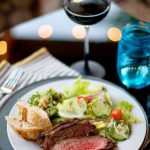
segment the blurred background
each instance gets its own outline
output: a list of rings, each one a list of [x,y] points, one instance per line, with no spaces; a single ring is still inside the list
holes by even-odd
[[[0,0],[1,5],[0,6],[0,61],[5,59],[13,63],[24,58],[41,47],[45,46],[52,54],[65,63],[69,65],[75,61],[82,59],[83,53],[83,40],[85,36],[85,31],[83,27],[71,21],[66,15],[62,7],[63,0],[27,0],[23,1],[17,0]],[[127,24],[138,20],[134,19],[137,18],[141,20],[145,19],[147,22],[149,19],[149,15],[146,14],[150,9],[146,9],[150,6],[149,0],[113,0],[110,11],[106,18],[97,24],[91,26],[90,33],[90,57],[95,60],[107,66],[107,61],[111,60],[115,63],[116,59],[117,43],[121,37],[121,29]]]
[[[1,3],[0,8],[0,60],[6,59],[13,63],[25,57],[42,46],[46,46],[50,51],[60,58],[60,54],[62,60],[64,52],[73,54],[74,58],[69,60],[81,59],[80,56],[82,56],[81,44],[80,44],[83,40],[85,36],[85,32],[83,27],[76,24],[69,19],[61,8],[62,6],[62,0],[27,0],[23,1],[17,0],[0,0]],[[91,42],[96,43],[101,43],[105,44],[111,41],[118,41],[120,37],[120,28],[126,24],[131,18],[130,16],[113,3],[111,9],[108,16],[104,20],[98,24],[92,26],[90,34],[90,38]],[[72,48],[71,43],[72,42],[78,43],[76,49],[77,50],[73,50],[73,46]],[[117,32],[117,36],[112,34]]]

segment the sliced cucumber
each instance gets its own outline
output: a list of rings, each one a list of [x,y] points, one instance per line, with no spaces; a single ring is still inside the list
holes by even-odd
[[[105,134],[107,137],[109,139],[115,143],[117,143],[119,141],[111,137],[107,130],[106,129]]]
[[[92,110],[95,116],[100,118],[104,118],[110,116],[111,110],[111,106],[102,102],[101,100],[96,100],[98,101],[94,101],[92,104]]]
[[[119,123],[119,120],[116,124],[116,121],[112,126],[107,129],[108,134],[113,138],[119,141],[121,141],[125,140],[129,138],[131,132],[130,129],[129,125],[128,125],[121,121]]]
[[[109,135],[113,138],[120,141],[126,140],[126,137],[121,135],[121,134],[116,133],[114,128],[109,128],[108,131]]]

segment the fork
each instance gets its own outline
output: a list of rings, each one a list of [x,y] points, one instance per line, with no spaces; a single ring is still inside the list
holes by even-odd
[[[0,88],[0,99],[3,95],[4,94],[8,94],[12,92],[18,83],[18,82],[21,77],[23,73],[23,70],[20,68],[15,68],[4,82]]]

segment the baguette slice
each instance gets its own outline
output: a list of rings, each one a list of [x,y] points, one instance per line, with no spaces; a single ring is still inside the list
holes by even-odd
[[[46,130],[50,128],[51,126],[52,128],[52,125],[48,116],[46,112],[43,110],[35,106],[31,106],[28,104],[26,104],[22,102],[17,102],[17,105],[21,112],[22,116],[22,120],[26,121],[31,124],[43,129],[44,130]]]
[[[9,117],[7,116],[5,117],[8,123],[13,129],[16,133],[22,137],[27,140],[36,140],[40,132],[44,131],[43,130],[42,128],[34,126],[31,124],[27,122],[21,120],[15,117]]]
[[[17,102],[17,105],[21,114],[21,117],[23,121],[27,121],[27,109],[28,105],[27,107],[28,104],[24,104],[23,102]]]

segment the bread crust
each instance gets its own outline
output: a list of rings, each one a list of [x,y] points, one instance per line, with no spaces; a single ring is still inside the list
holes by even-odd
[[[8,123],[17,134],[23,138],[27,140],[36,140],[38,137],[39,133],[43,131],[43,129],[32,125],[24,121],[17,119],[19,118],[13,117],[6,117],[6,119]]]
[[[36,140],[39,134],[40,133],[52,127],[52,125],[48,116],[46,112],[43,110],[35,106],[31,106],[22,102],[17,102],[17,105],[19,110],[21,114],[21,120],[19,116],[17,117],[11,116],[7,116],[5,117],[7,121],[7,122],[12,128],[16,133],[22,137],[27,140]]]
[[[22,120],[25,120],[31,124],[32,124],[43,129],[44,130],[46,130],[52,126],[52,125],[48,116],[46,112],[43,110],[35,106],[26,105],[22,102],[17,102],[17,105],[20,110],[22,114]]]

